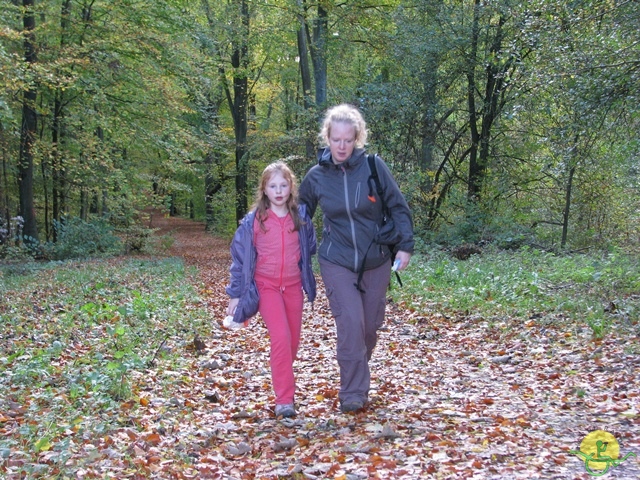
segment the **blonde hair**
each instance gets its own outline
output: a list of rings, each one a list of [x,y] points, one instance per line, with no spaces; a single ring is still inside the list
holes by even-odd
[[[270,202],[265,192],[268,183],[273,175],[280,173],[290,186],[290,195],[286,204],[294,224],[294,231],[298,231],[302,223],[298,211],[296,177],[290,168],[282,161],[277,161],[270,164],[264,169],[258,186],[256,190],[255,200],[252,209],[256,209],[256,218],[258,219],[261,229],[266,232],[264,221],[267,219]]]
[[[329,144],[330,131],[332,122],[343,122],[354,126],[355,130],[355,143],[356,147],[361,148],[365,146],[367,140],[368,132],[366,128],[366,123],[360,111],[354,106],[347,104],[341,104],[327,109],[319,135],[320,140],[325,146]]]

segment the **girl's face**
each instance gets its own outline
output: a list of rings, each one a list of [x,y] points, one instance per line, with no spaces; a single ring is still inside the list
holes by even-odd
[[[264,192],[270,202],[270,208],[287,206],[286,205],[291,193],[291,186],[287,180],[283,176],[280,172],[276,171],[271,176],[265,185]]]
[[[335,164],[339,164],[349,159],[353,152],[355,145],[355,141],[356,135],[355,126],[346,122],[333,122],[332,121],[328,138],[329,142],[329,146],[332,158]]]

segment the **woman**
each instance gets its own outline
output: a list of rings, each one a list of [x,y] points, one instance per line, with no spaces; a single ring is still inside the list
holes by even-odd
[[[381,223],[382,207],[369,187],[371,174],[364,147],[367,137],[366,124],[360,112],[350,105],[343,104],[331,108],[326,113],[319,137],[326,147],[320,149],[318,164],[311,168],[303,180],[299,190],[299,202],[308,206],[308,213],[312,218],[318,205],[323,213],[323,233],[318,255],[319,265],[337,330],[337,355],[340,371],[340,408],[344,413],[358,411],[367,404],[370,385],[369,361],[377,341],[377,331],[384,322],[386,292],[390,280],[392,251],[385,245],[370,244]],[[383,161],[376,157],[378,175],[384,191],[384,199],[401,237],[396,247],[395,259],[398,271],[406,268],[413,252],[413,224],[410,210],[389,169]]]

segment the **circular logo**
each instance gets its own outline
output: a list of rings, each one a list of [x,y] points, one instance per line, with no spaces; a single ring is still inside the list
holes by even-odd
[[[610,460],[618,460],[620,453],[620,448],[618,443],[614,436],[608,432],[600,430],[596,430],[589,433],[583,440],[580,446],[580,451],[586,455],[591,459],[590,468],[596,470],[605,470],[609,464],[605,461],[597,461],[605,459]]]

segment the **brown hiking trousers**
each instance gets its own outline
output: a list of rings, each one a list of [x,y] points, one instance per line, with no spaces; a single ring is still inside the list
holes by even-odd
[[[390,279],[390,261],[377,268],[365,271],[360,284],[362,292],[356,288],[358,274],[346,268],[319,259],[320,268],[331,310],[335,320],[337,333],[337,356],[340,372],[340,387],[339,398],[342,403],[359,402],[367,403],[370,383],[369,361],[377,342],[377,331],[383,325],[385,312],[386,294]]]

